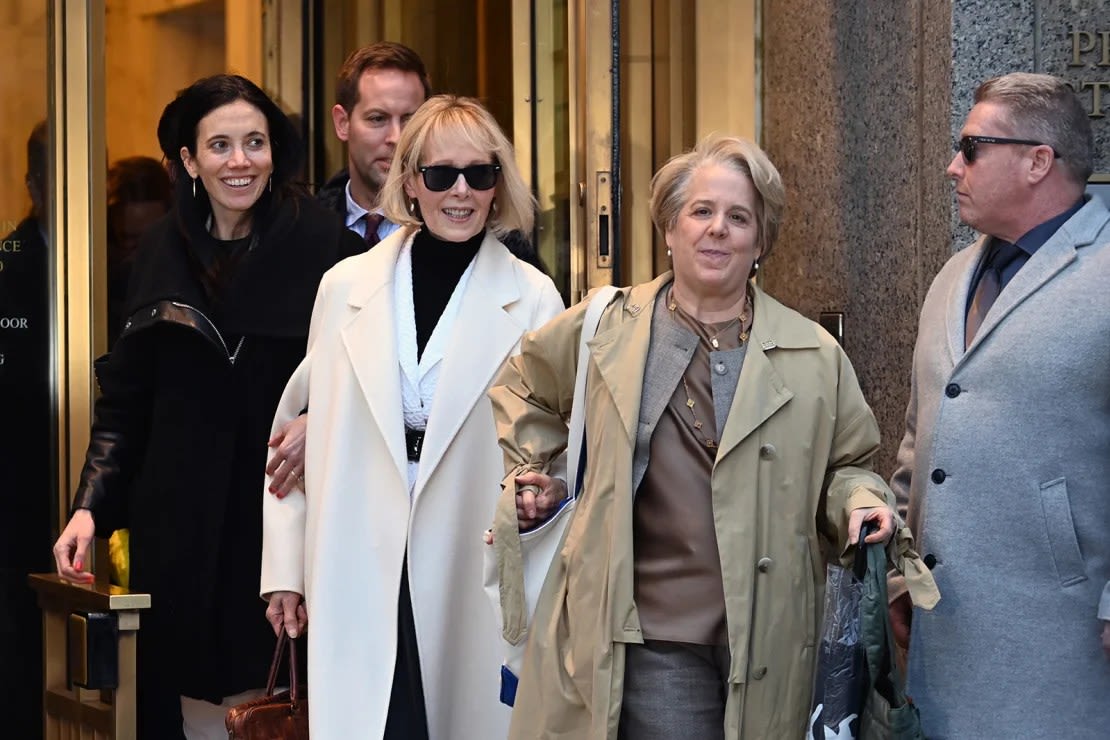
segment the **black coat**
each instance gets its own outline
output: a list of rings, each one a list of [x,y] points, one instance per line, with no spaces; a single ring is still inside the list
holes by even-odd
[[[140,683],[211,701],[264,685],[274,642],[259,595],[262,498],[268,435],[276,407],[287,380],[304,355],[311,312],[319,279],[337,260],[365,250],[365,245],[331,214],[307,198],[286,203],[273,218],[255,228],[258,237],[229,280],[218,305],[208,300],[200,279],[196,253],[185,241],[173,211],[143,238],[132,272],[125,327],[111,354],[96,363],[100,388],[88,456],[73,506],[93,511],[98,535],[130,527],[131,589],[152,594],[152,607],[140,630]]]

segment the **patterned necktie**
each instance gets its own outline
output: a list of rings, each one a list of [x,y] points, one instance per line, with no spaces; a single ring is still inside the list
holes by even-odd
[[[378,229],[385,218],[383,214],[377,213],[368,213],[363,216],[365,225],[364,240],[368,248],[375,246],[380,240],[378,233]]]
[[[982,273],[967,314],[965,329],[965,349],[969,347],[992,305],[1000,294],[1002,286],[1001,278],[1003,270],[1023,252],[1019,247],[1013,244],[1002,242],[995,247]]]

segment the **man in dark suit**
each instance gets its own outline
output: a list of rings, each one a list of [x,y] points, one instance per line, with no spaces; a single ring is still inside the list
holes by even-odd
[[[339,71],[336,87],[336,102],[332,110],[332,119],[337,137],[347,144],[348,156],[347,168],[333,176],[319,191],[318,198],[343,217],[347,227],[359,233],[371,247],[399,227],[385,219],[378,206],[379,192],[388,174],[398,138],[405,123],[430,94],[431,90],[423,61],[412,49],[399,43],[382,41],[360,48],[349,56]]]
[[[384,218],[378,206],[378,196],[388,174],[396,144],[405,123],[432,92],[423,60],[410,48],[397,42],[379,41],[358,49],[347,58],[337,76],[335,105],[332,110],[333,123],[337,137],[348,145],[348,167],[330,178],[318,191],[318,198],[343,218],[347,227],[359,234],[370,248],[400,227]],[[527,235],[514,231],[501,240],[515,256],[547,273]]]
[[[980,85],[947,173],[955,185],[961,219],[983,235],[976,243],[954,255],[935,278],[921,310],[905,433],[891,485],[904,506],[925,564],[931,567],[942,598],[934,611],[913,610],[907,691],[919,708],[928,738],[1042,737],[1105,738],[1110,727],[1110,671],[1100,651],[1099,631],[1107,632],[1110,605],[1099,601],[1110,576],[1110,236],[1110,212],[1100,200],[1083,195],[1093,164],[1093,139],[1088,113],[1065,82],[1049,75],[1012,73]],[[903,596],[894,601],[891,618],[905,630],[909,625],[909,599]]]

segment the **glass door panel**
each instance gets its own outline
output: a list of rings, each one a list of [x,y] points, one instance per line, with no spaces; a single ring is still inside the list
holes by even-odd
[[[53,390],[54,241],[52,230],[55,186],[52,126],[49,119],[50,21],[48,0],[8,0],[0,11],[0,43],[9,61],[0,68],[0,206],[0,482],[0,493],[7,516],[0,518],[0,650],[0,696],[8,709],[3,716],[5,736],[36,739],[42,735],[42,676],[41,619],[32,591],[26,585],[27,572],[49,570],[56,465]]]

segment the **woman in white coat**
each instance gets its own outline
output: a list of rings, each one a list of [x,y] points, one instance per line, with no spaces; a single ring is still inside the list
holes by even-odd
[[[303,490],[281,499],[265,493],[262,590],[274,628],[298,635],[310,617],[308,664],[313,740],[359,738],[497,738],[507,734],[509,709],[499,703],[500,637],[482,587],[482,535],[499,494],[504,469],[486,391],[525,333],[539,327],[564,308],[551,280],[510,253],[497,237],[512,230],[531,231],[535,204],[514,163],[511,145],[490,114],[476,100],[439,95],[424,103],[402,132],[381,200],[386,218],[406,226],[365,254],[344,261],[323,277],[313,312],[308,354],[287,387],[273,425],[276,430],[309,406]]]

